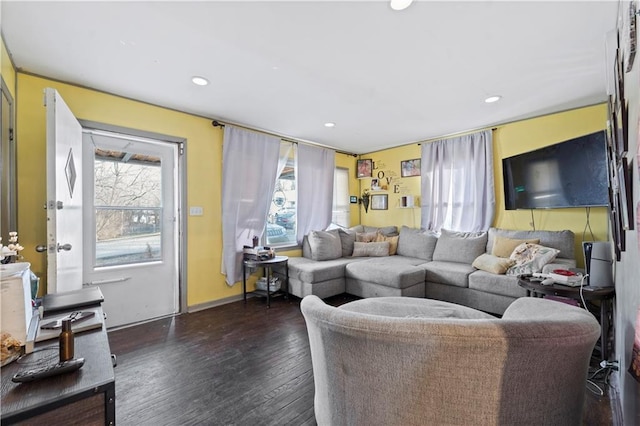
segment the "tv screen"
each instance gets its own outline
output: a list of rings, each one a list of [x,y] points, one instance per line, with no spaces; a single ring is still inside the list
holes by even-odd
[[[605,131],[600,131],[519,155],[503,159],[505,206],[506,210],[525,209],[558,208],[604,206],[609,205],[607,160]]]

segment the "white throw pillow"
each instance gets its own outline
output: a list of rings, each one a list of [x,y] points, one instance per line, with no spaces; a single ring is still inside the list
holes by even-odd
[[[541,272],[544,266],[554,260],[557,255],[560,251],[556,249],[531,243],[522,243],[516,247],[510,257],[511,260],[515,261],[515,264],[508,269],[506,273],[508,275],[516,275],[529,274]]]

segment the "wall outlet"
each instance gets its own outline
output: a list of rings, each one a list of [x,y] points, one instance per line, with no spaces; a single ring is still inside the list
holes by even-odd
[[[197,206],[192,206],[191,208],[190,206],[189,215],[192,216],[202,216],[203,214],[203,207]]]

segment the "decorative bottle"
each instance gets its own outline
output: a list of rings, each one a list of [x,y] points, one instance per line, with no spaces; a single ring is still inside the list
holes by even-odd
[[[64,319],[62,322],[62,330],[60,334],[59,340],[60,358],[60,362],[66,361],[70,360],[74,358],[74,334],[71,327],[71,319]]]

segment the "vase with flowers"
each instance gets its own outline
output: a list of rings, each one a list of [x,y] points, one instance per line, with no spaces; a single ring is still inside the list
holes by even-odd
[[[369,190],[365,189],[362,194],[361,197],[361,201],[367,214],[368,210],[370,199],[370,195]]]
[[[5,246],[1,244],[2,240],[0,236],[0,263],[4,264],[16,262],[22,256],[18,253],[25,248],[18,243],[18,235],[16,231],[10,231],[9,234],[9,244]]]

